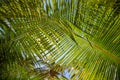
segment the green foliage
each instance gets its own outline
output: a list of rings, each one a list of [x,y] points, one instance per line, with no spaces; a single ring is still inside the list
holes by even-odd
[[[120,21],[119,0],[110,0],[112,1],[106,0],[0,0],[0,71],[0,79],[5,80],[47,80],[45,79],[52,80],[68,80],[66,79],[75,80],[119,80],[120,70]]]

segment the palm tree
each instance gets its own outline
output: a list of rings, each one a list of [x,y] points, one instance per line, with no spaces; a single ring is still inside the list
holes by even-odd
[[[115,80],[120,80],[120,13],[119,15],[120,9],[119,0],[0,0],[0,76],[1,80],[59,80]]]

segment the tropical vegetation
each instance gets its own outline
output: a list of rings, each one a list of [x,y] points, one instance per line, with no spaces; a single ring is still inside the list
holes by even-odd
[[[119,80],[120,78],[120,5],[119,0],[0,0],[0,79],[3,80]]]

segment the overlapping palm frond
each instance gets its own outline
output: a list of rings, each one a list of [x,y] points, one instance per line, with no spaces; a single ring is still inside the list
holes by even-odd
[[[59,79],[62,80],[70,79],[71,80],[119,80],[120,70],[120,30],[119,26],[120,22],[119,6],[119,2],[116,0],[110,0],[112,1],[106,0],[12,0],[0,0],[0,63],[0,70],[1,68],[0,77],[2,79],[10,80],[17,79],[23,79],[40,80],[44,79],[55,80]]]

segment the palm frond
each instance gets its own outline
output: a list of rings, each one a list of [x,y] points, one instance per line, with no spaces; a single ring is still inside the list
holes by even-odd
[[[2,70],[1,75],[1,79],[31,79],[36,80],[49,78],[51,80],[61,79],[64,80],[68,79],[77,80],[94,80],[92,79],[99,80],[119,80],[120,58],[120,33],[119,24],[120,24],[119,6],[114,6],[119,1],[115,0],[110,1],[108,0],[51,0],[19,0],[15,1],[7,0],[1,0],[0,3],[0,62],[1,60],[0,67]],[[12,74],[13,71],[16,74]]]

